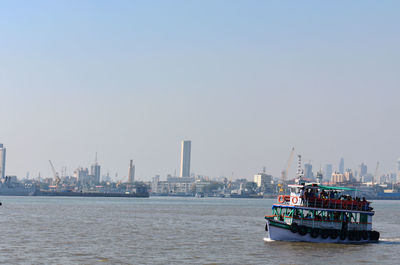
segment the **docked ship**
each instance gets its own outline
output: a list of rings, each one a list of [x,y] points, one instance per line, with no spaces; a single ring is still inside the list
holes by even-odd
[[[9,176],[6,177],[0,181],[0,195],[7,196],[32,196],[36,195],[38,190],[37,189],[35,185],[29,184],[28,185],[17,182],[16,177],[8,177]]]
[[[348,194],[356,190],[350,188],[325,186],[318,183],[307,183],[302,180],[302,171],[299,166],[295,185],[287,185],[290,190],[290,195],[278,195],[278,202],[272,206],[272,215],[265,216],[266,222],[265,230],[267,231],[270,240],[287,241],[298,241],[322,243],[361,243],[378,242],[380,234],[372,229],[372,218],[375,212],[371,206],[371,202],[357,197],[353,198]]]

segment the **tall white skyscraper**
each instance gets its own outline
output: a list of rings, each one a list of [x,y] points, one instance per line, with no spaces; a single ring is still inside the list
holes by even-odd
[[[191,141],[185,140],[187,141],[182,141],[181,150],[181,160],[180,177],[190,177],[190,166],[191,148]]]
[[[0,177],[4,178],[5,176],[5,172],[6,156],[6,148],[2,145],[4,144],[0,144]]]

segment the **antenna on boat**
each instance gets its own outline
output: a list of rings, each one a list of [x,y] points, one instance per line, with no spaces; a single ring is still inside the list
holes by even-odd
[[[296,176],[297,176],[296,183],[300,184],[302,182],[303,172],[301,161],[301,155],[298,155],[298,166]]]

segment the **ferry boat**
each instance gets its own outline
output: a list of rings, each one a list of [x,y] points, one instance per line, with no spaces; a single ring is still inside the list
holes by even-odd
[[[380,234],[372,229],[372,219],[374,212],[370,202],[359,198],[354,198],[343,193],[356,190],[350,188],[325,186],[318,183],[305,183],[302,179],[302,172],[300,168],[295,185],[287,185],[290,190],[290,195],[278,195],[278,203],[272,206],[272,215],[265,216],[266,221],[266,225],[265,229],[268,233],[270,240],[287,241],[300,241],[322,243],[361,243],[378,242]]]

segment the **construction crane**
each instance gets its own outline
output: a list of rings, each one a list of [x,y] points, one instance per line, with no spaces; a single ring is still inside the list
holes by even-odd
[[[372,177],[372,186],[374,186],[374,177],[375,177],[377,181],[378,179],[378,172],[379,166],[379,162],[378,160],[376,167],[375,173]]]
[[[286,168],[281,172],[282,176],[282,186],[281,186],[279,191],[281,192],[285,191],[283,189],[286,182],[287,174],[291,164],[291,160],[292,161],[295,149],[296,148],[292,147],[290,155],[287,161]]]
[[[53,172],[53,174],[56,184],[57,187],[58,185],[59,184],[61,180],[58,173],[57,173],[53,164],[51,160],[49,160],[50,165]]]

